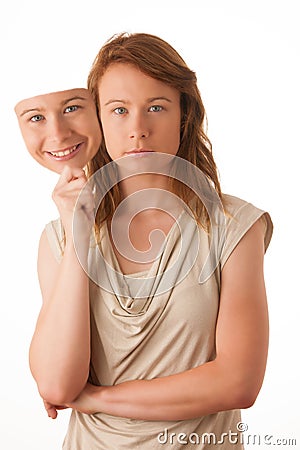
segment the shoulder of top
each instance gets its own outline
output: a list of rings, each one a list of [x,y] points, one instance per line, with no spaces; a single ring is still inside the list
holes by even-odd
[[[62,236],[64,235],[64,231],[61,220],[62,219],[58,218],[54,220],[52,220],[46,224],[45,229],[47,232],[54,231],[55,231],[58,236]]]
[[[235,196],[227,194],[223,194],[222,196],[223,200],[223,206],[224,210],[230,213],[233,213],[248,205],[253,207],[255,206],[245,200]]]

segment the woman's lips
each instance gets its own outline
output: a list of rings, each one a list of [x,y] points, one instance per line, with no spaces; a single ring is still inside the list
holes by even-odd
[[[63,161],[68,160],[74,157],[80,150],[82,143],[81,143],[73,146],[60,151],[46,152],[50,157],[58,161]]]
[[[129,156],[131,155],[134,156],[143,156],[144,154],[153,152],[153,150],[143,149],[134,149],[132,150],[125,153],[125,154]]]

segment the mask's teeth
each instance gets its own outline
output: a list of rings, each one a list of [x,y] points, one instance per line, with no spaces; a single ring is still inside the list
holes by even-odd
[[[55,152],[50,152],[52,156],[59,157],[66,156],[72,153],[72,152],[76,150],[77,146],[78,145],[74,145],[72,148],[65,151]]]

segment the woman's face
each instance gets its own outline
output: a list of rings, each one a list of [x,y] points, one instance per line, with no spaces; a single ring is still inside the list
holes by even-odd
[[[181,114],[180,107],[180,93],[174,88],[143,73],[132,65],[121,63],[115,63],[110,66],[104,74],[99,83],[99,105],[101,120],[106,147],[111,158],[115,160],[123,156],[142,157],[145,152],[158,152],[176,155],[179,147]]]
[[[94,157],[98,150],[101,142],[102,136],[94,102],[89,91],[81,88],[42,95],[23,100],[16,105],[15,109],[18,119],[21,132],[28,150],[32,157],[43,166],[59,174],[67,163],[70,167],[82,168]]]

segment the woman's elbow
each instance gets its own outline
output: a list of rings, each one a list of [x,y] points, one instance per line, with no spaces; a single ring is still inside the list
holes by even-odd
[[[53,372],[37,366],[30,360],[30,367],[31,373],[36,383],[40,396],[46,401],[54,405],[65,405],[74,401],[78,396],[86,385],[88,379],[89,369],[83,370],[77,372],[77,377],[73,374],[60,371],[60,375],[57,371]]]
[[[66,405],[73,402],[76,399],[83,389],[87,381],[74,383],[74,381],[68,383],[38,382],[37,383],[38,390],[41,397],[46,401],[53,405],[60,406]]]
[[[248,382],[243,380],[242,382],[238,383],[233,387],[232,404],[230,409],[246,409],[252,407],[254,404],[260,391],[261,383],[253,381]]]

